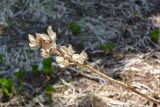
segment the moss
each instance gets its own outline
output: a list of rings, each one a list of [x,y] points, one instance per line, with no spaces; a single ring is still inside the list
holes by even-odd
[[[108,53],[111,53],[116,46],[116,44],[114,43],[104,43],[106,44],[102,44],[100,47],[101,49]]]
[[[70,25],[69,25],[72,32],[72,33],[76,35],[80,33],[81,31],[81,26],[76,22],[71,22]]]
[[[160,29],[155,29],[157,30],[153,30],[150,34],[150,36],[153,42],[158,42],[158,40],[160,37]]]

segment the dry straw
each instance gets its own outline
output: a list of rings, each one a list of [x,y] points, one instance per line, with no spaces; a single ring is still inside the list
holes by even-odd
[[[87,61],[88,57],[86,52],[82,51],[80,54],[76,54],[72,47],[72,45],[67,46],[69,47],[64,46],[60,46],[59,49],[56,44],[56,33],[54,32],[53,31],[51,26],[49,26],[47,30],[48,35],[46,34],[40,34],[36,33],[36,38],[32,35],[29,34],[29,42],[30,40],[29,46],[34,50],[40,48],[41,52],[41,54],[44,58],[48,58],[52,56],[52,55],[56,56],[55,59],[59,66],[64,68],[70,66],[68,65],[73,65],[73,64],[86,69],[88,72],[92,72],[95,73],[109,81],[115,84],[117,84],[125,88],[125,89],[129,89],[130,91],[134,92],[139,95],[157,104],[160,104],[160,101],[152,97],[142,93],[134,88],[120,81],[114,79],[104,74],[98,70],[89,65]]]

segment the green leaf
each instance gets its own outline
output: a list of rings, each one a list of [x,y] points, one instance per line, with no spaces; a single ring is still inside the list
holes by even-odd
[[[78,34],[81,32],[81,26],[76,22],[71,22],[70,24],[70,28],[73,34],[77,35]]]
[[[47,95],[51,95],[52,93],[56,91],[56,89],[52,86],[48,86],[47,88],[46,86],[45,92]]]
[[[150,33],[151,39],[155,42],[157,42],[160,37],[160,29],[157,29],[155,30]]]
[[[17,72],[13,74],[17,77],[17,79],[21,81],[21,82],[24,81],[24,75],[26,71],[24,67],[20,68],[21,69]]]
[[[2,86],[3,91],[4,95],[9,96],[7,97],[11,96],[12,92],[13,94],[14,89],[14,85],[12,81],[12,80],[4,78],[1,78],[0,81],[0,83]]]
[[[38,76],[40,72],[38,70],[38,64],[37,66],[36,64],[32,66],[32,71],[35,76]]]
[[[102,44],[100,47],[101,49],[108,53],[112,52],[112,51],[116,46],[116,44],[114,43],[105,43],[107,44]]]
[[[42,65],[43,63],[42,73],[45,75],[49,75],[53,72],[52,63],[52,59],[50,58],[46,58],[48,59],[44,59]]]

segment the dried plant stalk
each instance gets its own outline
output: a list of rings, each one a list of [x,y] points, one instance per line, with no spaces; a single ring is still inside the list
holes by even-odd
[[[69,47],[64,46],[60,46],[60,48],[57,48],[56,42],[56,33],[52,31],[52,27],[50,25],[47,30],[48,34],[49,35],[43,34],[36,34],[36,38],[33,36],[29,34],[29,38],[30,42],[29,44],[31,48],[32,49],[36,49],[40,47],[41,47],[41,54],[44,58],[48,58],[54,55],[55,57],[56,62],[58,63],[60,67],[67,67],[72,64],[73,66],[73,64],[80,67],[85,68],[87,71],[95,73],[104,78],[107,80],[108,80],[114,84],[117,84],[125,88],[126,89],[128,89],[133,92],[157,104],[160,104],[160,101],[152,97],[142,93],[139,91],[138,91],[132,87],[120,81],[114,79],[104,74],[100,71],[96,69],[89,65],[87,61],[88,57],[86,52],[82,51],[80,54],[76,54],[71,45],[69,45]]]
[[[124,88],[136,93],[137,94],[143,97],[144,97],[150,101],[151,101],[157,104],[160,104],[160,101],[155,99],[155,98],[152,97],[142,93],[139,91],[138,91],[132,87],[120,81],[114,79],[104,74],[100,71],[94,68],[88,64],[86,65],[80,64],[70,59],[74,64],[78,66],[86,69],[87,70],[97,74],[100,76],[113,83],[113,84],[117,84],[123,87],[124,87]]]

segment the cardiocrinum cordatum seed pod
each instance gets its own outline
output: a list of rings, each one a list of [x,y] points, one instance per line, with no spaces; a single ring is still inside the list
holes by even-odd
[[[56,33],[54,32],[53,31],[51,26],[49,26],[47,30],[48,36],[47,34],[43,34],[42,32],[42,34],[36,33],[36,37],[34,37],[34,36],[30,34],[28,35],[30,43],[29,42],[29,46],[32,47],[30,48],[34,50],[40,48],[42,49],[40,49],[41,53],[41,56],[45,57],[43,58],[48,58],[52,56],[52,55],[56,55],[55,59],[59,66],[62,67],[66,67],[70,65],[71,64],[73,64],[73,62],[71,62],[71,60],[76,62],[80,64],[84,64],[87,61],[88,57],[87,53],[84,51],[83,50],[80,54],[76,54],[72,47],[72,45],[67,46],[69,47],[64,46],[60,46],[58,49],[56,42]]]

